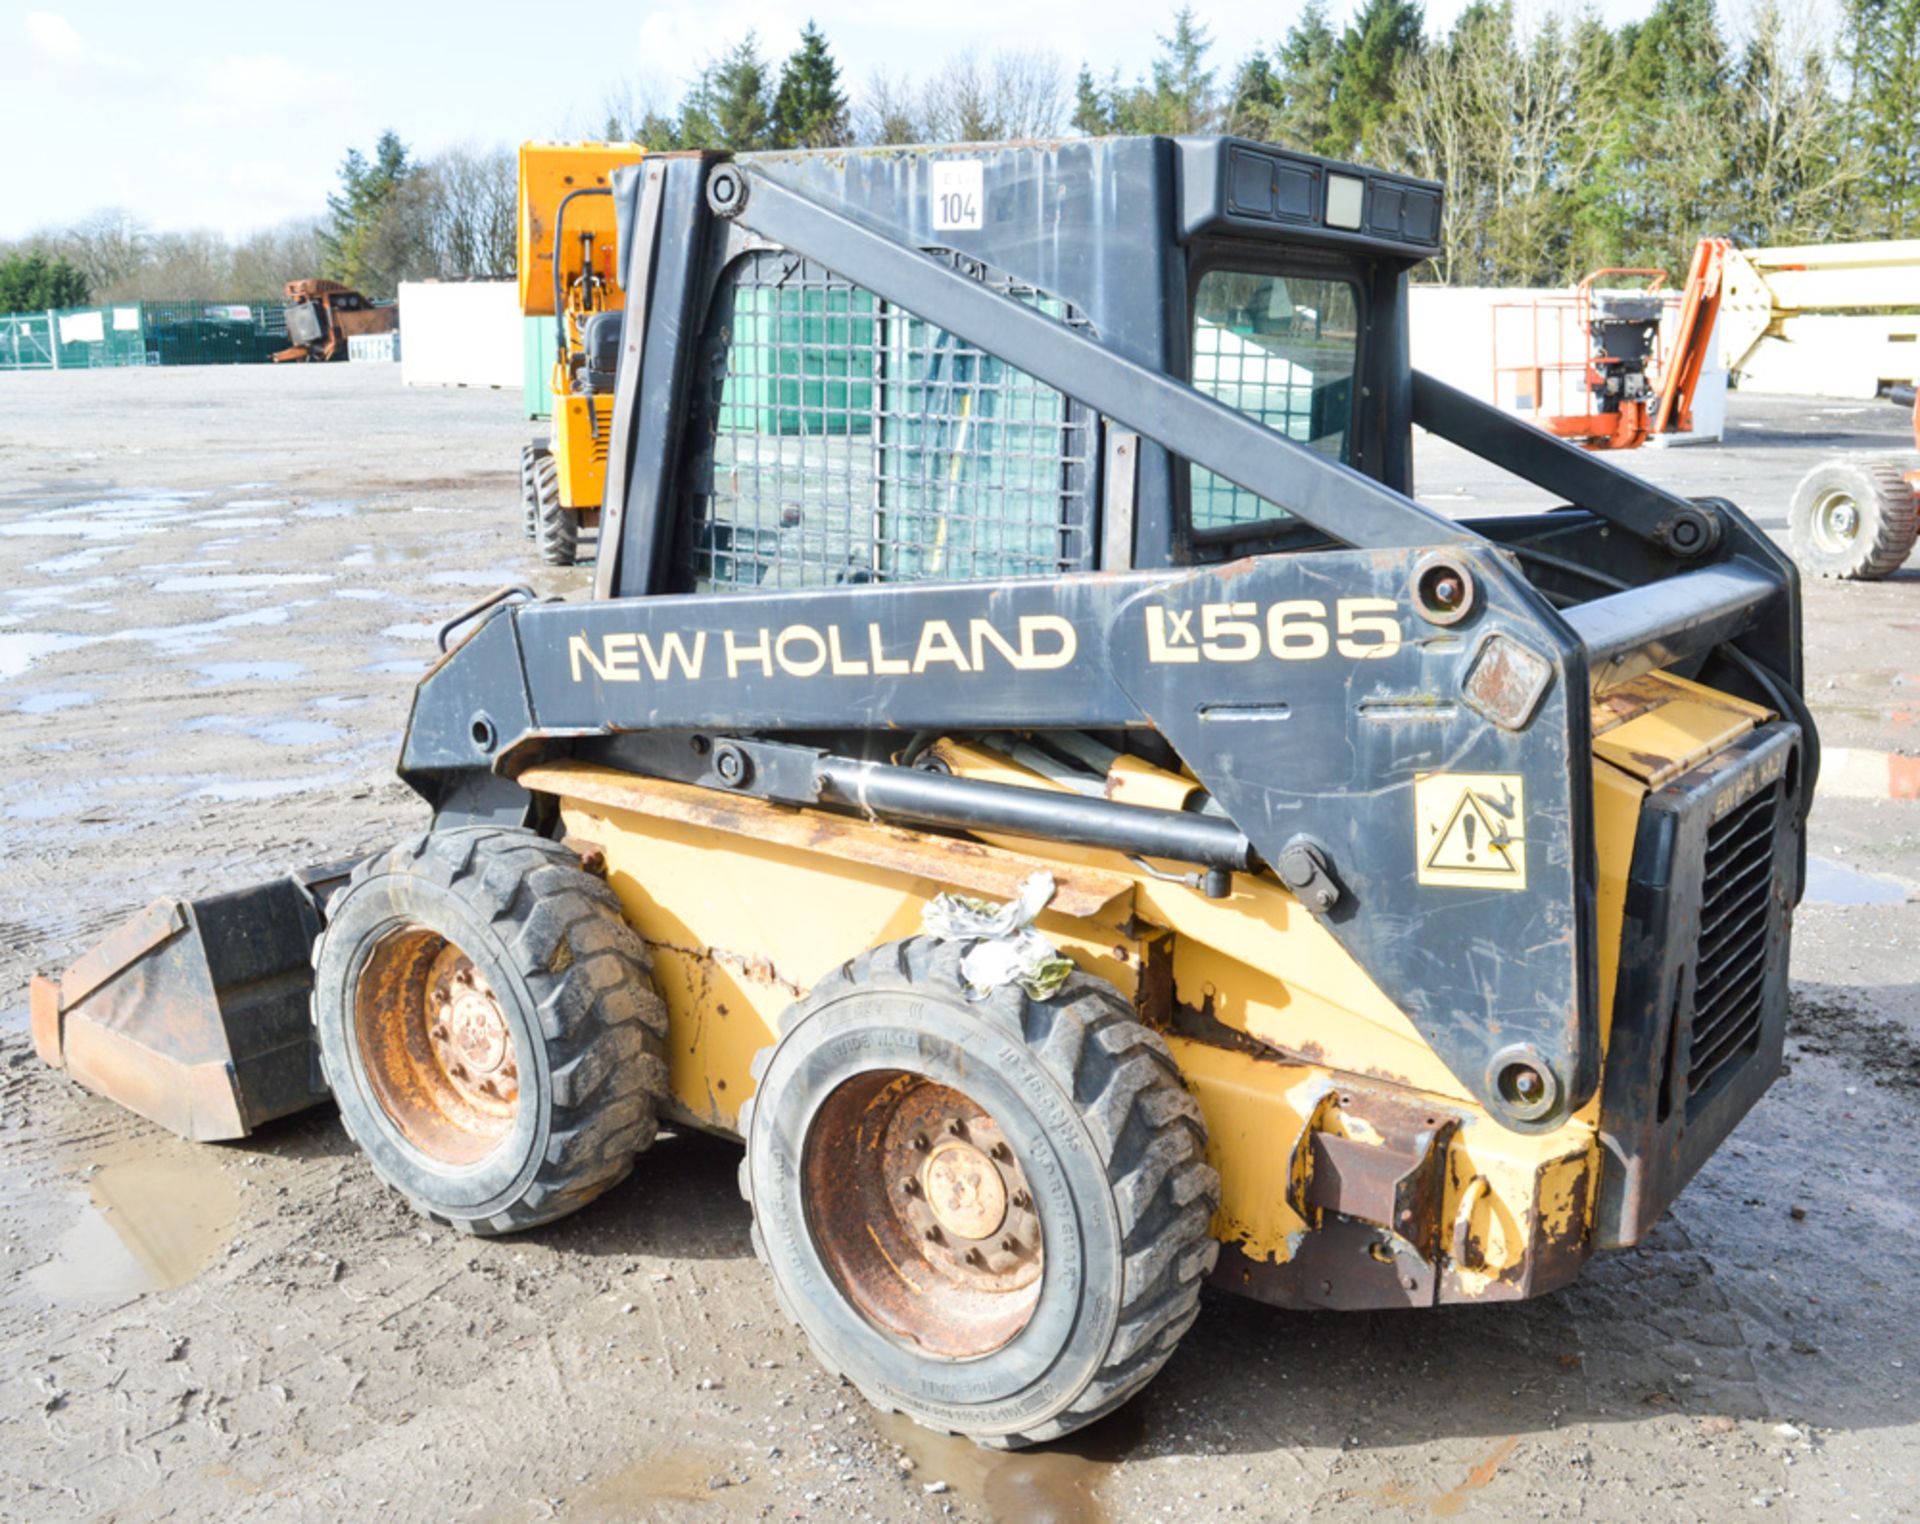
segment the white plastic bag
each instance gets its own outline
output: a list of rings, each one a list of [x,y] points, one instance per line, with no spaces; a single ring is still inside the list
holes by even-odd
[[[1017,983],[1032,998],[1045,1001],[1058,991],[1075,967],[1032,922],[1051,900],[1057,887],[1051,874],[1041,870],[1026,879],[1015,901],[1002,904],[946,893],[936,896],[923,911],[923,929],[943,941],[972,942],[959,965],[963,980],[974,994],[983,996],[1008,983]]]

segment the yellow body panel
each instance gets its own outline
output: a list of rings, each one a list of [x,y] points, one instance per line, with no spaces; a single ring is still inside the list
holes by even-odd
[[[1223,1194],[1214,1235],[1237,1251],[1238,1274],[1289,1261],[1318,1226],[1305,1186],[1317,1132],[1363,1147],[1382,1144],[1368,1109],[1427,1114],[1445,1153],[1439,1213],[1446,1301],[1527,1294],[1583,1255],[1601,1163],[1598,1098],[1550,1133],[1512,1132],[1485,1115],[1343,946],[1270,876],[1235,874],[1223,900],[1156,877],[1119,854],[1007,837],[977,845],[568,763],[530,769],[521,782],[558,796],[568,839],[598,845],[629,920],[655,947],[656,980],[669,1009],[673,1098],[688,1121],[729,1132],[752,1089],[751,1060],[774,1037],[781,1014],[831,968],[873,945],[919,932],[925,903],[945,887],[1005,898],[1035,866],[1049,865],[1062,891],[1038,924],[1082,968],[1112,981],[1167,1038],[1205,1117]],[[1597,744],[1594,768],[1599,974],[1603,1046],[1616,986],[1626,887],[1643,795],[1676,762],[1745,732],[1762,712],[1673,679],[1642,680],[1595,720],[1601,738],[1626,732],[1635,769],[1617,767]],[[1039,788],[1058,786],[995,753],[947,740],[936,751],[956,774]],[[1114,793],[1172,801],[1194,788],[1193,781],[1130,758]]]
[[[604,497],[608,444],[612,419],[613,397],[609,394],[577,396],[556,390],[552,444],[561,506],[576,511],[599,509]]]
[[[635,144],[597,142],[525,143],[520,148],[517,239],[519,298],[523,315],[554,315],[554,223],[562,198],[578,188],[608,186],[615,168],[641,161],[644,151]],[[617,284],[611,282],[615,249],[615,217],[610,196],[581,196],[565,209],[564,230],[569,246],[563,256],[563,281],[579,274],[578,232],[594,232],[595,270],[611,284],[610,307],[623,305]]]

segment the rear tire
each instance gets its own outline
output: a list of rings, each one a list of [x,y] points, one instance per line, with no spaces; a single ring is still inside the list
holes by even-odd
[[[578,515],[560,502],[557,464],[552,454],[543,454],[535,461],[534,474],[535,486],[534,533],[541,562],[556,566],[576,565],[580,524]]]
[[[1139,1391],[1164,1363],[1198,1313],[1199,1286],[1218,1258],[1209,1227],[1219,1200],[1219,1176],[1205,1161],[1205,1125],[1163,1041],[1136,1020],[1130,1004],[1106,981],[1075,973],[1052,1000],[1034,1001],[1013,986],[970,1000],[957,971],[963,945],[922,937],[878,947],[826,978],[782,1019],[780,1041],[756,1059],[757,1094],[743,1111],[742,1191],[753,1207],[755,1250],[770,1269],[780,1306],[806,1333],[823,1365],[851,1380],[874,1405],[996,1448],[1050,1441],[1107,1415]]]
[[[1911,552],[1920,529],[1920,499],[1896,461],[1830,461],[1814,468],[1796,487],[1789,511],[1790,543],[1795,560],[1807,571],[1827,579],[1870,580],[1884,577],[1901,568]]]
[[[321,1061],[345,1126],[379,1175],[424,1213],[471,1234],[496,1235],[550,1222],[579,1208],[622,1179],[656,1134],[656,1103],[666,1094],[665,1008],[653,986],[646,946],[624,922],[616,896],[566,849],[527,830],[464,826],[428,834],[361,864],[332,904],[314,954],[313,1016]]]

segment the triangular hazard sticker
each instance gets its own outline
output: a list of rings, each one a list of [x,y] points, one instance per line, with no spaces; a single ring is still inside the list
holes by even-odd
[[[1519,871],[1512,853],[1513,841],[1502,824],[1496,824],[1470,791],[1462,795],[1446,825],[1438,835],[1426,860],[1426,868],[1492,874],[1513,874]]]
[[[1518,775],[1428,774],[1415,779],[1417,876],[1420,883],[1437,886],[1522,889],[1526,881],[1523,781]]]

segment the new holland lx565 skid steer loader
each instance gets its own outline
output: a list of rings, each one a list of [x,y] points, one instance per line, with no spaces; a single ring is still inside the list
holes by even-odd
[[[1149,138],[921,150],[647,158],[617,180],[625,320],[595,596],[570,602],[496,594],[418,687],[398,769],[434,810],[429,831],[342,874],[320,869],[214,901],[158,904],[34,998],[40,1051],[81,1080],[192,1136],[230,1136],[331,1093],[378,1174],[430,1214],[486,1235],[551,1221],[621,1180],[662,1123],[740,1135],[756,1242],[780,1301],[828,1363],[879,1404],[997,1445],[1056,1437],[1113,1409],[1150,1379],[1195,1316],[1202,1280],[1287,1307],[1372,1308],[1522,1299],[1565,1285],[1592,1252],[1637,1241],[1777,1073],[1816,742],[1803,701],[1794,568],[1731,504],[1676,498],[1409,369],[1407,271],[1436,250],[1437,186],[1234,140]],[[1544,487],[1568,507],[1480,523],[1451,522],[1410,495],[1416,424]]]

